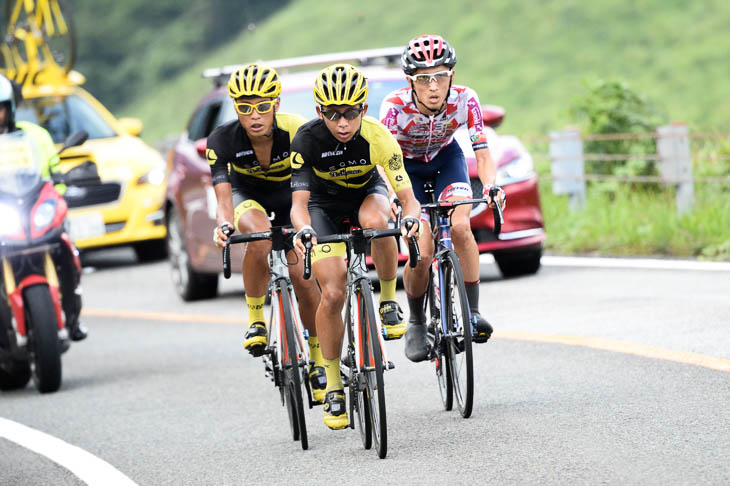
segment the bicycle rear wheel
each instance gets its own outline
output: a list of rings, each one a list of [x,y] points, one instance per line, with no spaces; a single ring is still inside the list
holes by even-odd
[[[427,304],[427,321],[429,324],[429,333],[433,333],[433,343],[435,356],[433,360],[441,398],[445,410],[450,411],[453,407],[453,384],[446,351],[446,342],[444,339],[443,328],[441,322],[440,299],[441,298],[438,269],[432,266],[429,275],[429,283]]]
[[[383,357],[373,303],[373,294],[368,282],[361,281],[356,291],[358,303],[358,314],[359,330],[361,338],[361,353],[363,361],[363,365],[361,369],[362,387],[369,412],[373,443],[380,459],[387,457],[387,425],[383,370]]]
[[[281,341],[283,348],[282,364],[284,375],[285,398],[293,440],[299,440],[304,451],[308,448],[308,441],[302,394],[302,369],[300,361],[303,355],[297,335],[291,306],[292,301],[286,281],[280,281],[277,285],[277,291],[279,302],[281,324]]]
[[[448,251],[441,259],[444,278],[444,288],[446,307],[445,312],[448,334],[445,338],[446,348],[446,355],[449,362],[448,366],[453,384],[453,391],[460,413],[465,419],[471,415],[473,404],[473,366],[472,337],[469,307],[463,277],[458,259],[454,251]]]

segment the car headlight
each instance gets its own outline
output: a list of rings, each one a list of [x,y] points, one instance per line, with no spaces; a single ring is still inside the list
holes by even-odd
[[[499,167],[496,176],[496,185],[501,186],[527,179],[533,175],[534,171],[533,160],[527,152],[518,157]]]
[[[142,185],[140,184],[162,185],[165,180],[165,171],[164,167],[157,167],[152,169],[143,175],[137,180],[137,184]]]
[[[56,210],[56,200],[47,200],[38,206],[33,215],[33,222],[34,228],[38,231],[45,229],[53,220]]]
[[[22,232],[21,220],[18,211],[12,206],[5,204],[0,204],[0,236],[5,236],[14,235]]]

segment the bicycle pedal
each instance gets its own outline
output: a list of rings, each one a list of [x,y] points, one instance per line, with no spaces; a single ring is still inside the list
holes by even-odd
[[[393,362],[392,361],[388,361],[387,364],[387,369],[390,370],[395,368],[395,366]]]

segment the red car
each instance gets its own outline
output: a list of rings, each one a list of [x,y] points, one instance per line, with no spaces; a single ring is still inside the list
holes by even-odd
[[[166,217],[168,232],[168,247],[173,279],[178,293],[185,300],[214,297],[217,292],[218,276],[221,271],[221,252],[213,243],[212,235],[215,224],[216,198],[212,187],[209,167],[205,157],[206,138],[218,125],[237,118],[225,86],[229,75],[237,66],[228,66],[205,71],[204,76],[213,80],[212,90],[199,102],[184,131],[171,149],[167,159],[169,173],[167,190]],[[494,130],[503,120],[505,111],[499,106],[483,105],[483,112],[490,149],[498,165],[497,183],[505,190],[508,202],[504,215],[505,220],[499,240],[492,233],[492,213],[481,204],[472,210],[472,227],[481,253],[492,253],[503,275],[510,276],[534,273],[539,269],[545,235],[537,184],[531,156],[517,137],[497,134]],[[388,93],[405,85],[404,75],[396,66],[402,47],[272,61],[266,64],[279,70],[282,84],[281,111],[299,113],[310,119],[316,115],[312,96],[313,70],[288,73],[287,68],[325,65],[337,62],[360,62],[359,68],[367,75],[370,88],[368,102],[370,115],[377,117],[381,103]],[[477,176],[475,158],[465,129],[455,134],[467,157],[474,194],[481,194],[481,184]],[[241,259],[240,248],[234,248],[233,259]]]

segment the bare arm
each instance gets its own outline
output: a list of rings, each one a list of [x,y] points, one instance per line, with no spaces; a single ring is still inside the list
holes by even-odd
[[[219,227],[225,222],[231,223],[235,228],[233,203],[232,198],[232,187],[230,183],[219,183],[214,186],[217,201],[216,220],[215,239],[216,245],[221,246],[220,242],[226,241],[228,237]]]
[[[311,219],[308,210],[308,203],[310,196],[310,191],[299,190],[299,191],[292,191],[292,207],[290,213],[290,217],[294,228],[298,231],[307,226],[311,226]],[[295,249],[303,258],[304,252],[304,246],[298,238],[295,242]],[[313,244],[316,243],[316,238],[312,239]]]
[[[492,157],[488,148],[483,148],[485,149],[476,150],[475,153],[477,161],[477,166],[478,176],[484,188],[495,184],[496,176],[496,164]],[[501,206],[504,207],[504,194],[501,192],[499,197]],[[495,207],[493,202],[489,201],[489,207]],[[488,194],[485,194],[485,197],[489,198]]]

